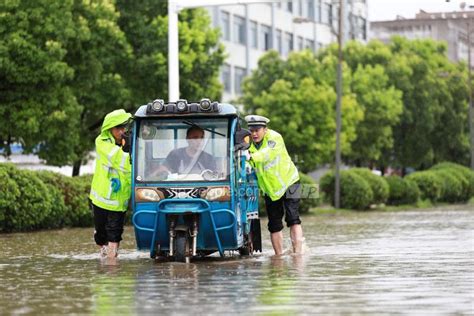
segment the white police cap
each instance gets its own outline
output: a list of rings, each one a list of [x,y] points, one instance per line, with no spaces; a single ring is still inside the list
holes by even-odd
[[[270,121],[269,119],[263,116],[257,115],[249,115],[245,116],[245,118],[246,121],[248,126],[266,126]]]

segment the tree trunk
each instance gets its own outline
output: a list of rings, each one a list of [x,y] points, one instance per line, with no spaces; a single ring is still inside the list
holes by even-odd
[[[81,164],[82,161],[80,160],[78,160],[74,162],[73,166],[72,175],[73,177],[78,176],[79,176],[80,172]]]

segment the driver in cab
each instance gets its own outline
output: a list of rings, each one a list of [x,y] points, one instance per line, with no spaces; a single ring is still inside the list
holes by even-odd
[[[171,174],[176,173],[181,175],[186,174],[200,174],[206,170],[216,171],[216,163],[214,157],[210,154],[204,151],[204,130],[198,126],[192,126],[186,130],[186,138],[188,145],[187,147],[179,148],[173,150],[169,153],[164,162],[158,169],[155,174],[160,175]]]

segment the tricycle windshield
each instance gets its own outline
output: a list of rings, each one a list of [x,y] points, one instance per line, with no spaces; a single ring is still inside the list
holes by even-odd
[[[187,118],[171,119],[161,118],[157,120],[145,120],[140,123],[135,161],[136,165],[136,179],[143,182],[198,181],[222,181],[228,179],[229,143],[229,120],[225,118]]]

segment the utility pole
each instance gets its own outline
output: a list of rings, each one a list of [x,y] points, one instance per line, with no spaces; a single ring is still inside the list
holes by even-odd
[[[335,158],[336,162],[335,173],[335,208],[340,208],[340,176],[341,154],[340,142],[341,124],[341,113],[342,91],[342,69],[343,55],[342,51],[343,41],[343,30],[344,22],[343,24],[344,14],[344,0],[340,0],[339,12],[338,35],[338,54],[337,75],[337,79],[336,88],[337,92],[336,107],[336,147]]]
[[[470,166],[473,171],[474,169],[474,120],[473,97],[472,81],[471,62],[471,42],[470,17],[467,23],[467,34],[468,56],[468,74],[469,96],[469,118],[470,140]]]

